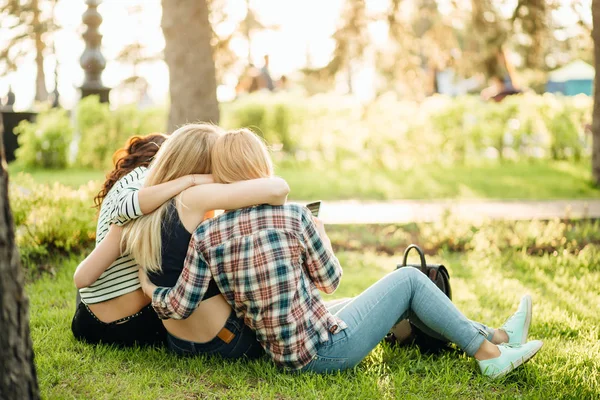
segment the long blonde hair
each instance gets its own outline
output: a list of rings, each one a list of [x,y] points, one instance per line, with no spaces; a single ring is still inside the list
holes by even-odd
[[[222,132],[219,127],[209,124],[187,124],[177,130],[166,140],[157,153],[152,163],[144,185],[146,187],[164,183],[189,174],[207,174],[211,172],[211,154],[212,148]],[[143,269],[156,272],[161,270],[161,254],[162,250],[161,227],[163,219],[166,215],[168,205],[168,201],[152,213],[138,218],[125,226],[122,235],[122,243],[126,253],[130,254]]]
[[[247,129],[240,129],[227,132],[218,138],[212,149],[212,172],[215,182],[222,183],[230,183],[238,181],[269,177],[273,175],[273,166],[271,158],[265,143],[256,135]]]

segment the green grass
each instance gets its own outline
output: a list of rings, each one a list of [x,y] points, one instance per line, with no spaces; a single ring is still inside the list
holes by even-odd
[[[70,187],[76,188],[88,183],[90,181],[94,181],[101,182],[105,176],[105,172],[91,169],[65,169],[61,170],[43,169],[24,169],[13,163],[8,165],[8,169],[10,176],[14,176],[20,173],[25,173],[31,175],[36,183],[52,183],[57,182]]]
[[[444,262],[450,270],[455,304],[472,319],[497,327],[512,312],[520,296],[527,291],[534,297],[534,314],[530,337],[546,341],[543,349],[531,362],[502,380],[492,381],[478,375],[474,361],[461,353],[452,351],[438,356],[423,355],[415,348],[394,349],[380,345],[354,370],[331,376],[293,375],[280,372],[267,360],[246,363],[200,358],[180,359],[161,349],[118,350],[107,346],[91,346],[76,342],[69,331],[74,307],[75,290],[70,277],[83,254],[54,260],[56,273],[29,284],[32,334],[41,389],[44,398],[187,399],[191,398],[264,399],[394,399],[472,399],[476,398],[577,399],[595,399],[600,385],[600,247],[597,233],[590,240],[590,233],[598,230],[598,223],[583,223],[565,226],[567,244],[554,243],[551,236],[546,240],[552,245],[543,253],[528,251],[528,247],[540,227],[539,223],[528,228],[522,224],[500,227],[500,234],[482,229],[473,237],[471,249],[461,253],[450,253],[440,246],[430,259]],[[334,297],[355,296],[393,268],[400,256],[376,251],[380,246],[399,249],[406,247],[396,226],[364,227],[330,227],[330,235],[336,247],[350,240],[355,244],[337,253],[345,271],[343,281]],[[505,237],[512,242],[495,245],[496,237]],[[363,240],[368,243],[364,250],[351,248]],[[549,229],[538,236],[551,235],[557,227],[548,224]],[[402,228],[409,233],[418,230],[413,226]],[[368,240],[374,236],[385,238],[379,242]]]
[[[300,165],[283,163],[276,169],[277,174],[285,178],[293,189],[289,198],[300,200],[314,199],[331,200],[351,199],[374,200],[405,199],[561,199],[600,198],[600,190],[591,184],[591,168],[588,162],[573,163],[569,162],[544,161],[532,163],[524,162],[500,164],[495,163],[465,166],[458,165],[445,167],[434,165],[417,166],[413,169],[394,172],[384,170],[351,168],[346,170],[319,168],[304,164]],[[8,167],[11,174],[22,172],[30,173],[36,182],[43,183],[59,182],[72,187],[77,187],[92,180],[97,181],[98,187],[105,175],[101,171],[76,169],[62,170],[22,170],[13,164]]]
[[[325,200],[346,199],[382,200],[395,199],[534,199],[555,199],[600,198],[600,190],[591,184],[591,168],[588,162],[572,163],[568,162],[545,161],[533,163],[522,162],[500,164],[496,163],[464,166],[457,165],[445,167],[434,165],[417,165],[411,170],[392,171],[373,169],[350,169],[346,171],[289,166],[284,165],[275,171],[286,179],[292,188],[291,197],[298,199],[313,199],[317,198]]]

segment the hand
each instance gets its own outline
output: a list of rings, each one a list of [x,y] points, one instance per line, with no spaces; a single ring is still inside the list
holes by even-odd
[[[313,216],[312,218],[317,230],[321,236],[326,236],[326,234],[323,221],[317,217]]]
[[[139,268],[138,271],[138,277],[140,281],[141,286],[144,293],[147,297],[152,298],[154,292],[157,287],[153,284],[150,281],[146,273],[143,269],[144,268]]]
[[[314,216],[312,217],[316,227],[316,229],[322,241],[331,249],[332,249],[331,241],[330,240],[325,230],[323,221],[322,220]]]
[[[209,184],[214,183],[214,179],[212,175],[210,174],[193,174],[195,175],[190,175],[192,182],[193,183],[189,186],[193,186],[205,184]]]

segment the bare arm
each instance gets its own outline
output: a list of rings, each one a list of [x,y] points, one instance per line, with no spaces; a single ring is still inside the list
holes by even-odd
[[[213,180],[211,175],[187,175],[165,183],[147,187],[142,187],[142,182],[145,176],[145,171],[143,174],[135,170],[130,174],[133,179],[127,186],[122,187],[117,200],[117,207],[111,212],[109,224],[123,225],[132,220],[144,215],[151,213],[164,203],[191,186],[212,183]]]
[[[140,190],[138,195],[141,212],[145,215],[154,211],[160,206],[183,191],[193,186],[198,185],[209,184],[214,182],[211,175],[187,175],[171,181],[152,186],[146,187]]]
[[[186,206],[202,215],[211,210],[219,209],[228,210],[262,204],[279,205],[284,205],[290,189],[287,183],[284,179],[277,177],[271,177],[237,182],[230,184],[210,184],[195,186],[182,192],[182,201]]]
[[[120,248],[120,244],[122,228],[117,226],[111,226],[106,236],[85,259],[78,266],[74,274],[74,280],[75,286],[79,289],[89,286],[95,282],[102,274],[121,254]]]

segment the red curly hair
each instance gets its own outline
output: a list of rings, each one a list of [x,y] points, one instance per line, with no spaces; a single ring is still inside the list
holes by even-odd
[[[116,151],[112,156],[115,167],[111,172],[107,174],[106,180],[100,192],[95,196],[94,201],[95,207],[99,209],[105,197],[116,182],[134,169],[141,166],[147,167],[168,136],[161,134],[151,134],[144,136],[132,136],[126,142],[124,147]]]

